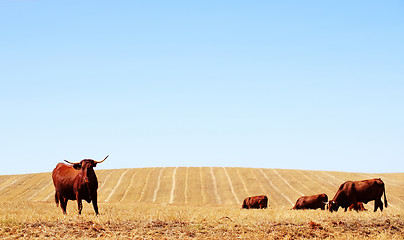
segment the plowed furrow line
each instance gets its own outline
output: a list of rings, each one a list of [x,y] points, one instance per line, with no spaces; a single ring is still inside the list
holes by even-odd
[[[391,194],[390,193],[387,197],[386,195],[387,200],[389,198],[393,198],[399,201],[404,204],[404,201],[400,199],[400,198],[395,196]],[[390,204],[389,200],[388,203],[389,204]]]
[[[42,178],[33,185],[29,187],[30,189],[34,191],[36,189],[40,187],[45,180],[48,180],[49,182],[49,178],[44,176],[45,177],[41,177],[39,178]],[[27,197],[27,200],[31,198],[32,198],[32,194],[28,199]],[[38,175],[37,176],[39,177]]]
[[[170,198],[169,203],[172,204],[174,199],[174,195],[176,186],[176,172],[178,168],[177,166],[174,170],[172,180],[172,186],[170,194]]]
[[[329,181],[329,179],[327,176],[325,179],[319,175],[320,174],[321,174],[321,172],[319,172],[319,174],[316,174],[314,175],[319,179],[320,179],[321,182],[327,183],[327,184],[336,188],[339,186],[339,185],[333,182]]]
[[[41,185],[43,181],[48,180],[48,181],[50,180],[46,177],[43,177],[37,174],[34,174],[32,179],[30,179],[29,183],[35,182],[37,182],[36,183],[32,185],[28,184],[22,184],[25,189],[23,192],[18,193],[18,197],[21,198],[21,197],[25,199],[23,200],[29,200],[33,197],[32,196],[37,194],[38,192],[37,188]],[[29,195],[29,197],[24,197],[24,195]],[[35,179],[34,181],[34,178],[38,178],[41,180]]]
[[[35,178],[36,179],[31,179],[30,178],[29,183],[31,183],[35,182],[36,184],[29,186],[29,184],[26,185],[28,185],[26,190],[23,192],[18,194],[19,197],[23,197],[25,201],[26,200],[30,200],[39,193],[41,192],[47,187],[54,182],[53,181],[53,180],[47,176],[40,174],[34,174]]]
[[[243,186],[244,192],[247,194],[244,196],[250,196],[250,195],[247,189],[245,182],[241,176],[239,169],[237,169],[237,173],[240,180]]]
[[[206,186],[203,180],[202,167],[199,167],[200,178],[201,186],[201,191],[202,203],[205,204],[207,203],[206,188]]]
[[[372,179],[377,178],[363,173],[359,173],[357,174],[364,177],[364,179]]]
[[[126,189],[121,199],[120,198],[120,202],[124,200],[126,197],[132,186],[134,181],[133,181],[135,177],[139,171],[137,169],[136,171],[132,176],[130,180],[129,186]]]
[[[113,172],[113,170],[109,170],[109,172],[107,176],[104,181],[103,181],[101,185],[98,189],[99,190],[101,190],[107,182],[110,176]]]
[[[262,193],[265,193],[265,190],[261,183],[259,182],[257,177],[254,171],[252,170],[254,169],[250,169],[252,175],[255,179],[257,184],[258,184],[260,188]]]
[[[219,193],[218,195],[217,183],[216,178],[213,171],[213,167],[210,167],[210,171],[213,182],[213,186],[214,194],[215,195],[218,202],[218,204],[222,204],[222,202]]]
[[[1,188],[0,187],[0,191],[3,190],[3,189],[8,187],[12,185],[18,180],[20,179],[16,179],[10,183],[6,185]]]
[[[149,180],[151,173],[156,169],[154,168],[153,168],[148,172],[145,183],[143,187],[140,195],[137,201],[138,202],[140,202],[145,193],[146,186],[149,184]]]
[[[279,178],[288,186],[299,195],[301,196],[305,195],[296,189],[291,185],[289,183],[284,177],[283,179],[283,175],[282,177],[277,170],[273,169],[272,169]]]
[[[7,189],[4,189],[6,190],[1,193],[3,200],[5,197],[3,196],[10,196],[9,193],[13,194],[16,190],[21,190],[21,188],[24,188],[25,189],[22,193],[23,193],[29,189],[26,189],[25,188],[26,188],[26,183],[30,180],[36,177],[34,176],[36,175],[26,175],[22,177],[17,179],[17,180],[24,179],[22,178],[26,179],[24,180],[20,183],[13,184],[11,185],[7,185],[11,188]],[[15,182],[16,181],[12,182],[15,183]]]
[[[41,193],[54,182],[50,181],[49,182],[48,184],[47,184],[39,190],[37,191],[26,200],[28,201],[32,199],[40,193]]]
[[[55,195],[55,192],[51,192],[47,197],[45,197],[43,201],[47,201],[52,195]]]
[[[327,187],[322,184],[319,184],[319,181],[314,181],[312,177],[307,176],[305,172],[301,170],[297,170],[297,173],[301,174],[303,177],[304,178],[308,180],[308,182],[311,182],[310,186],[317,186],[312,190],[317,194],[322,192],[326,193],[333,192],[332,188]],[[319,188],[325,189],[323,191],[319,191],[321,190]]]
[[[188,188],[188,177],[189,167],[186,167],[185,178],[185,180],[184,185],[185,183],[184,190],[184,204],[186,205],[188,202],[187,192]]]
[[[160,172],[157,179],[157,185],[155,189],[152,202],[154,202],[152,203],[156,202],[157,196],[158,191],[159,191],[161,180],[162,173],[164,169],[165,168],[161,168]]]
[[[307,176],[305,172],[306,171],[301,170],[297,170],[303,177],[307,179],[311,182],[313,182],[313,186],[316,186],[316,188],[322,188],[326,191],[322,191],[318,190],[319,191],[315,193],[317,194],[323,192],[324,192],[328,195],[330,193],[334,193],[336,190],[336,188],[333,183],[332,187],[328,187],[324,185],[326,184],[320,184],[324,181],[322,180],[315,181],[314,178],[319,178],[315,176],[319,174],[311,174],[311,177]]]
[[[314,190],[310,189],[299,180],[293,175],[295,174],[288,174],[288,175],[292,180],[293,178],[295,182],[299,184],[302,188],[306,189],[308,192],[304,194],[301,195],[304,196],[312,195],[313,191]]]
[[[333,186],[333,191],[331,192],[335,193],[340,185],[344,182],[346,181],[342,179],[337,176],[334,176],[329,173],[327,173],[324,171],[318,171],[318,174],[315,176],[323,182],[327,183],[327,185]],[[329,180],[331,177],[331,175],[333,180],[334,178],[334,182],[332,182]],[[326,175],[324,176],[326,177],[321,177],[320,174]],[[323,180],[325,179],[323,178],[327,179],[328,180]]]
[[[227,171],[225,167],[223,167],[223,169],[227,178],[231,191],[236,202],[237,203],[241,202],[240,201],[237,195],[234,190],[233,185]]]
[[[130,169],[128,169],[124,171],[121,175],[117,183],[108,196],[105,201],[105,202],[109,202],[110,199],[113,195],[117,189],[118,187],[121,183],[121,181],[123,177],[128,171]]]
[[[279,188],[274,185],[267,176],[262,169],[259,169],[260,172],[264,177],[267,181],[272,187],[273,188],[281,195],[292,205],[294,204],[283,192],[279,190]]]
[[[339,184],[338,183],[342,180],[338,178],[325,171],[322,171],[320,172],[326,175],[330,178],[334,179],[335,183]]]
[[[0,188],[0,192],[4,189],[5,189],[13,185],[18,181],[21,181],[26,176],[22,175],[17,175],[13,176],[10,176],[10,178],[6,179],[4,182],[5,185],[1,187]],[[10,180],[14,178],[15,178],[14,180]],[[2,193],[1,193],[2,195],[4,194]]]

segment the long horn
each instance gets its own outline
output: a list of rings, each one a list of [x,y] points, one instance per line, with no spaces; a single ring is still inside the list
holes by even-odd
[[[330,202],[323,202],[324,204],[328,204]]]
[[[109,156],[108,154],[102,161],[93,161],[96,163],[101,163],[106,160]]]
[[[70,162],[66,160],[63,160],[66,162],[73,165],[76,164],[80,163],[79,162],[75,163]]]

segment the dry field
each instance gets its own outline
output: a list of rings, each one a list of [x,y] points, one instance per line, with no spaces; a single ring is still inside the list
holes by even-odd
[[[61,209],[56,207],[54,201],[54,189],[50,173],[0,176],[0,238],[10,239],[19,238],[45,238],[58,239],[85,238],[123,239],[134,238],[181,239],[196,238],[225,239],[241,238],[246,239],[314,239],[404,239],[404,173],[375,174],[272,169],[189,167],[153,168],[102,170],[96,171],[99,181],[99,200],[100,216],[95,216],[91,204],[84,203],[83,214],[78,217],[76,201],[68,201],[68,215],[63,215]],[[347,180],[360,180],[381,177],[386,185],[386,191],[389,207],[383,212],[373,212],[373,202],[365,206],[369,211],[360,213],[339,211],[334,213],[318,210],[296,211],[290,210],[299,196],[326,193],[331,199],[340,184]],[[240,210],[241,202],[246,196],[265,194],[269,200],[269,208],[264,210]]]

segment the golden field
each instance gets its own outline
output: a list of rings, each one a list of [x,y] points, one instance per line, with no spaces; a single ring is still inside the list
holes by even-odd
[[[50,173],[0,176],[0,238],[47,238],[60,239],[82,238],[127,239],[133,238],[166,239],[190,239],[194,238],[227,239],[241,238],[246,239],[314,239],[404,239],[404,173],[374,174],[297,170],[243,168],[192,167],[162,168],[117,169],[113,170],[96,170],[99,183],[99,216],[95,216],[91,205],[84,202],[82,215],[78,217],[76,201],[69,201],[67,215],[63,215],[61,209],[56,207],[54,200],[54,189]],[[291,210],[297,198],[303,195],[326,193],[330,200],[341,183],[348,180],[359,180],[380,177],[385,183],[389,207],[382,212],[373,213],[373,202],[364,206],[370,211],[360,213],[340,211],[336,213],[318,210],[295,211]],[[269,209],[261,210],[240,210],[242,200],[246,197],[263,194],[268,196]]]

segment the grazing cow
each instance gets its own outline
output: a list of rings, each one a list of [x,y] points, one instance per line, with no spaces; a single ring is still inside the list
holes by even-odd
[[[321,208],[323,211],[328,201],[328,197],[325,193],[311,196],[303,196],[299,198],[296,202],[295,206],[291,209],[316,209]]]
[[[383,210],[383,203],[381,198],[384,193],[384,203],[386,208],[388,205],[386,197],[384,182],[379,178],[377,179],[373,179],[358,181],[348,181],[341,184],[337,192],[332,200],[328,202],[330,212],[337,211],[339,207],[345,208],[347,212],[347,208],[351,205],[358,202],[369,203],[367,202],[375,200],[374,209],[375,213],[379,207],[382,212]]]
[[[93,168],[99,163],[101,163],[106,160],[108,156],[107,156],[101,161],[97,161],[90,159],[84,159],[81,161],[76,163],[72,163],[66,160],[65,161],[71,165],[67,165],[63,163],[58,163],[52,173],[52,177],[55,188],[55,200],[57,205],[60,204],[64,214],[66,214],[66,208],[68,200],[77,200],[79,214],[81,214],[82,208],[82,200],[86,200],[89,204],[92,201],[95,212],[98,215],[97,195],[98,183],[96,175]]]
[[[350,210],[348,211],[350,211],[354,210],[358,212],[359,211],[367,211],[367,208],[366,210],[362,202],[356,202],[358,203],[354,203],[350,205],[348,209]]]
[[[249,209],[253,208],[260,209],[267,208],[268,200],[267,196],[263,195],[258,196],[248,197],[244,199],[242,206],[243,209]]]

